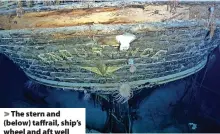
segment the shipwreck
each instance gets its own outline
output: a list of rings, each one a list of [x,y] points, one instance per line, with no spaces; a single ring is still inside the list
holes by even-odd
[[[61,1],[7,1],[1,2],[0,13],[0,52],[8,57],[24,71],[29,78],[41,84],[53,87],[81,91],[87,93],[111,94],[121,103],[125,102],[133,96],[133,92],[147,87],[147,88],[177,80],[191,75],[202,69],[207,63],[209,54],[220,44],[220,13],[220,8],[215,2],[208,2],[205,4],[201,2],[179,2],[178,6],[172,3],[162,2],[156,2],[124,1],[120,0],[114,1]]]

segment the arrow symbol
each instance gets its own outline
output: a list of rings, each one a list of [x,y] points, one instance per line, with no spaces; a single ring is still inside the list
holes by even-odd
[[[8,112],[4,112],[4,117],[8,116],[10,114]]]

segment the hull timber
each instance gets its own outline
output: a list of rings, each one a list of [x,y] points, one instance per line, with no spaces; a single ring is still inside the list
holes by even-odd
[[[49,25],[50,20],[40,25],[29,26],[26,30],[24,26],[10,26],[11,29],[0,31],[0,52],[6,55],[21,68],[32,79],[42,84],[54,87],[71,89],[76,90],[82,90],[87,89],[88,91],[95,92],[111,93],[118,90],[123,83],[129,84],[132,89],[136,90],[180,79],[186,77],[195,73],[202,69],[207,63],[207,58],[211,51],[217,47],[220,42],[219,36],[220,34],[219,28],[220,24],[218,16],[215,21],[216,26],[215,33],[211,40],[205,40],[206,36],[210,29],[205,26],[208,17],[197,12],[200,18],[175,18],[170,20],[158,19],[152,21],[142,20],[135,22],[132,20],[126,22],[102,22],[90,24],[75,22],[72,26],[66,23],[62,26],[59,24]],[[119,45],[115,36],[127,33],[135,35],[136,39],[130,43],[130,48],[126,51],[119,51]],[[132,58],[137,71],[131,73],[129,70],[130,66],[127,61]],[[127,3],[127,8],[134,3]],[[206,8],[198,5],[199,7]]]

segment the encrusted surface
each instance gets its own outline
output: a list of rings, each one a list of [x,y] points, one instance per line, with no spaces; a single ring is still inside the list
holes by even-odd
[[[182,78],[194,73],[204,67],[208,55],[220,42],[219,36],[220,34],[219,27],[220,23],[218,17],[216,17],[214,34],[209,41],[207,22],[206,15],[201,15],[205,12],[201,12],[194,16],[190,13],[187,18],[176,18],[172,21],[160,19],[159,21],[157,16],[164,16],[158,14],[150,16],[156,20],[152,21],[141,17],[139,18],[144,20],[139,22],[135,17],[131,20],[136,22],[125,24],[117,24],[113,23],[107,24],[82,25],[82,23],[72,27],[23,29],[19,30],[4,30],[0,31],[0,52],[5,54],[23,69],[28,76],[44,84],[56,87],[67,88],[80,89],[80,86],[85,87],[90,87],[94,91],[112,92],[118,89],[122,83],[129,83],[133,90],[146,86],[152,86],[152,84],[160,84]],[[130,43],[130,48],[126,51],[119,51],[119,44],[116,40],[116,35],[128,33],[135,35],[136,39]],[[59,13],[54,11],[49,13],[34,13],[42,17],[55,16]],[[135,72],[130,72],[131,65],[127,64],[129,59],[132,59],[136,68]],[[99,12],[105,14],[107,9],[111,12],[122,11],[114,8],[106,8]],[[33,13],[23,15],[20,19],[32,16]],[[94,15],[91,9],[88,8],[90,15]],[[207,7],[199,5],[199,8],[207,8]],[[127,8],[124,10],[133,10],[133,8]],[[53,23],[41,23],[47,25]],[[108,21],[103,18],[99,20]],[[102,16],[108,17],[107,14]],[[83,14],[82,17],[86,18]]]

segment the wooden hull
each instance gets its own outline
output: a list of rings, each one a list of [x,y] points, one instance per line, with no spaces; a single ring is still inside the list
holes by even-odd
[[[207,34],[209,30],[204,24],[204,20],[180,20],[176,21],[154,22],[138,22],[131,24],[104,24],[82,25],[68,27],[50,28],[43,28],[12,30],[6,30],[0,31],[0,52],[6,55],[21,68],[32,79],[42,84],[54,87],[71,89],[76,90],[82,90],[86,89],[92,92],[97,92],[110,93],[118,90],[122,83],[128,83],[133,90],[137,90],[143,88],[165,83],[183,78],[195,73],[203,68],[206,64],[207,58],[211,51],[217,47],[220,42],[219,35],[219,22],[217,19],[215,33],[210,41],[205,40]],[[119,51],[119,45],[115,36],[127,33],[135,35],[136,39],[130,43],[130,48],[126,51]],[[137,71],[130,72],[131,65],[127,64],[129,59],[133,59]]]

